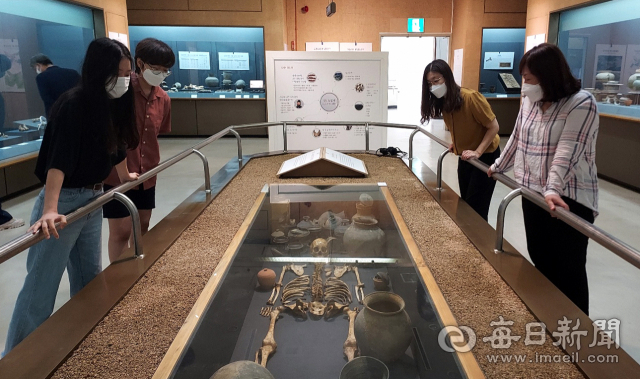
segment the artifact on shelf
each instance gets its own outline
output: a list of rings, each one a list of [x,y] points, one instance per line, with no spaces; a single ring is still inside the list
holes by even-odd
[[[276,244],[282,244],[288,242],[288,238],[282,230],[278,229],[271,234],[272,240],[272,242]]]
[[[412,338],[411,320],[405,310],[405,302],[399,295],[389,292],[373,292],[364,298],[364,308],[357,316],[355,322],[355,333],[358,343],[360,354],[374,357],[386,363],[390,363],[402,357],[409,346]]]
[[[310,216],[303,216],[303,219],[297,224],[297,228],[301,230],[308,230],[311,226],[312,228],[313,224],[310,219]]]
[[[210,73],[206,79],[205,77],[205,86],[213,88],[214,87],[218,87],[219,85],[219,79],[212,74]]]
[[[377,272],[373,279],[374,287],[375,291],[385,291],[389,290],[390,280],[388,274],[385,272]]]
[[[345,216],[344,210],[339,213],[335,213],[329,210],[329,211],[325,212],[319,217],[317,221],[319,225],[320,225],[325,229],[329,229],[334,230],[341,224],[342,220]]]
[[[264,367],[254,362],[248,361],[237,361],[228,364],[222,367],[213,374],[210,379],[244,379],[248,378],[255,379],[275,379],[273,375]]]
[[[182,84],[179,82],[175,82],[174,87],[179,90],[182,88]]]
[[[257,277],[258,282],[259,286],[263,289],[271,289],[275,286],[276,280],[276,272],[268,268],[264,268],[258,272]]]
[[[18,130],[21,131],[28,131],[29,129],[29,127],[23,124],[21,124],[18,126]]]
[[[361,356],[356,358],[355,358],[346,364],[341,371],[339,379],[359,379],[363,378],[372,379],[389,379],[389,371],[386,365],[376,358],[368,356]]]
[[[347,229],[349,228],[350,224],[350,220],[346,218],[344,218],[341,220],[341,224],[335,230],[335,235],[338,237],[343,237]]]
[[[241,90],[245,88],[246,84],[246,82],[244,80],[240,79],[235,82],[236,89],[237,89]]]
[[[372,253],[376,255],[380,254],[384,242],[385,234],[378,226],[378,221],[374,218],[366,216],[354,216],[352,224],[346,231],[343,238],[343,243],[348,252],[358,255],[369,255]]]
[[[603,83],[603,91],[612,91],[617,93],[622,85],[619,82],[615,81],[608,81],[610,82]]]
[[[602,83],[604,83],[615,80],[615,74],[609,70],[603,70],[598,72],[596,75],[596,81]]]
[[[258,350],[256,353],[255,362],[266,368],[267,361],[270,355],[274,353],[277,348],[277,344],[274,338],[274,332],[275,324],[279,316],[280,312],[284,310],[284,307],[276,307],[271,311],[270,316],[270,325],[267,333],[265,337],[262,342],[262,346]]]
[[[637,69],[634,74],[631,75],[628,79],[628,81],[627,86],[634,91],[640,91],[640,69]]]
[[[624,96],[619,99],[620,105],[629,106],[631,106],[633,104],[633,100],[627,97],[624,97]]]
[[[37,120],[38,124],[37,125],[37,129],[39,130],[42,128],[47,126],[47,120],[44,116],[40,116]]]
[[[222,83],[226,86],[231,85],[232,81],[231,79],[233,74],[232,72],[228,71],[223,71],[223,79]]]
[[[347,358],[348,362],[352,361],[356,354],[358,348],[354,330],[354,325],[356,316],[358,312],[357,306],[354,310],[347,309],[345,313],[349,316],[349,323],[348,336],[343,345],[343,349],[344,353]]]

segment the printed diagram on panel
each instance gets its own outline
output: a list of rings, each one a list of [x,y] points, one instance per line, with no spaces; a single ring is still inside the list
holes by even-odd
[[[277,121],[329,121],[338,120],[361,121],[377,121],[381,119],[380,106],[379,62],[363,61],[327,61],[324,65],[320,62],[292,61],[279,61],[276,65],[276,79],[278,83],[277,94]]]

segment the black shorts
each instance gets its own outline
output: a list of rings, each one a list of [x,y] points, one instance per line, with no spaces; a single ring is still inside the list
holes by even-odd
[[[144,191],[142,183],[138,188],[130,190],[124,193],[135,205],[140,210],[150,210],[155,208],[155,186]],[[126,207],[122,203],[117,200],[112,200],[103,206],[103,217],[109,219],[124,218],[130,216],[130,214]],[[104,189],[105,192],[115,187],[112,186],[105,184]]]

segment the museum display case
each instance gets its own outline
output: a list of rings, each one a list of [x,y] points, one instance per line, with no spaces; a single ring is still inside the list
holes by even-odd
[[[103,16],[101,11],[59,1],[33,0],[27,8],[18,2],[7,0],[0,0],[0,178],[0,196],[4,196],[40,183],[33,173],[34,161],[38,154],[46,125],[45,108],[36,83],[37,72],[30,66],[30,58],[39,53],[46,55],[57,66],[80,71],[86,48],[96,35],[96,27],[93,20]]]
[[[327,185],[277,184],[266,186],[248,218],[251,222],[213,295],[199,300],[208,302],[206,311],[200,315],[198,325],[177,339],[188,338],[188,343],[172,363],[171,378],[210,378],[217,371],[234,361],[213,378],[222,377],[225,371],[239,369],[255,370],[257,377],[293,378],[304,375],[309,378],[360,378],[364,368],[378,364],[375,377],[418,378],[436,377],[459,378],[466,377],[456,355],[445,352],[438,344],[438,334],[443,326],[427,287],[407,246],[412,236],[398,227],[397,218],[389,206],[389,194],[384,183]],[[389,376],[379,376],[388,369]]]
[[[170,135],[181,136],[209,136],[233,124],[257,123],[266,121],[267,114],[265,100],[265,65],[264,32],[262,27],[212,27],[190,26],[142,26],[130,25],[129,29],[132,53],[143,38],[153,37],[163,41],[171,47],[176,57],[175,65],[170,68],[171,74],[161,85],[172,100],[172,130]],[[244,135],[267,135],[265,130],[253,130],[240,132]]]
[[[628,10],[637,7],[637,2],[632,0],[615,0],[585,7],[559,12],[558,45],[566,56],[574,76],[581,80],[583,88],[593,94],[598,102],[600,115],[613,115],[640,120],[640,41],[637,36],[640,29],[640,19],[637,14]]]

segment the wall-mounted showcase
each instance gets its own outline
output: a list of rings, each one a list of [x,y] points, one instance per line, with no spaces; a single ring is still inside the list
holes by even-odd
[[[593,93],[597,100],[600,113],[640,119],[640,15],[637,11],[638,0],[612,0],[606,2],[559,13],[558,45],[565,55],[574,76],[581,80],[583,88]]]
[[[7,188],[0,189],[0,196],[15,189],[10,186],[9,168],[2,168],[12,163],[16,157],[27,154],[33,155],[39,151],[41,140],[46,124],[44,103],[40,96],[36,80],[37,73],[30,65],[30,58],[39,53],[47,55],[55,66],[73,69],[79,72],[87,46],[95,38],[94,13],[100,11],[59,1],[49,0],[30,0],[27,7],[23,1],[7,0],[0,0],[0,168],[0,188],[7,175]],[[32,174],[33,185],[38,182]],[[26,170],[31,174],[33,170]]]
[[[488,97],[519,97],[520,93],[522,80],[519,71],[519,63],[524,53],[525,43],[525,28],[484,28],[483,33],[481,60],[479,91]]]
[[[191,99],[201,98],[252,99],[264,98],[264,35],[262,27],[212,27],[178,26],[129,26],[132,53],[138,42],[147,37],[152,37],[163,41],[171,47],[176,57],[176,63],[171,69],[171,74],[162,85],[172,99],[184,98]]]

